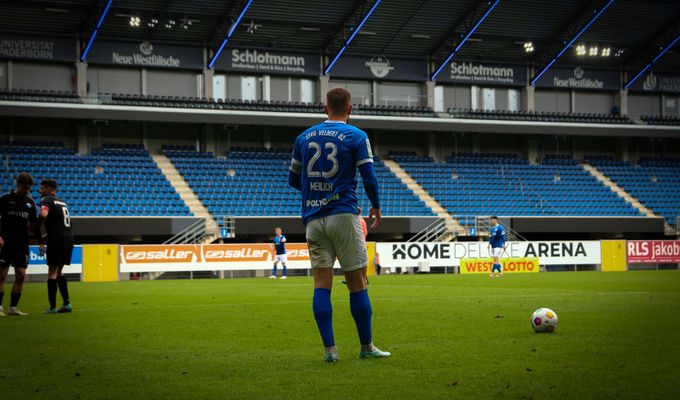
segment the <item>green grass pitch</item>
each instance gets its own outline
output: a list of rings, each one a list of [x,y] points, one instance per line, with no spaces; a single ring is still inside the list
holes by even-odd
[[[311,309],[312,278],[292,278],[286,281],[264,279],[151,281],[70,285],[76,311],[69,315],[40,315],[46,304],[45,284],[27,284],[21,306],[31,316],[0,318],[0,392],[3,399],[38,398],[65,399],[163,399],[186,398],[227,399],[461,399],[465,398],[572,399],[680,398],[680,271],[650,271],[621,273],[580,272],[509,275],[500,280],[482,276],[436,275],[371,277],[370,291],[374,310],[374,340],[380,348],[394,352],[391,360],[358,360],[358,339],[349,310],[347,290],[336,279],[333,295],[335,335],[342,359],[336,364],[326,364]],[[557,311],[560,324],[555,334],[534,334],[528,321],[533,310],[544,305]]]

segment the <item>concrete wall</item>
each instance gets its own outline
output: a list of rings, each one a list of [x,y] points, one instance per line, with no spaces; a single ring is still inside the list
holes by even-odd
[[[565,91],[551,90],[535,89],[535,110],[541,112],[570,112],[570,91]]]
[[[469,109],[471,106],[471,90],[469,86],[444,86],[443,90],[444,92],[444,109],[453,108],[462,108]]]
[[[660,115],[661,105],[661,96],[657,94],[645,94],[631,93],[629,92],[627,97],[628,101],[628,115],[632,118],[638,118],[642,115],[651,115],[656,116]]]
[[[426,102],[423,96],[423,85],[420,83],[403,83],[379,82],[377,86],[378,90],[378,104],[383,105],[408,106],[423,106]]]
[[[194,72],[154,70],[147,70],[146,75],[147,94],[152,95],[178,96],[195,97],[199,95],[197,88],[197,74]]]
[[[13,61],[12,72],[12,87],[19,89],[74,91],[74,85],[73,78],[74,68],[71,64],[58,64],[54,63],[48,64],[33,63]]]
[[[8,65],[7,61],[3,60],[0,60],[0,89],[3,89],[8,88],[8,78],[9,74],[8,69]]]
[[[676,95],[666,95],[664,103],[664,116],[674,116],[676,117],[680,116],[680,96]]]
[[[139,94],[142,94],[142,78],[141,69],[133,68],[122,68],[95,66],[89,65],[87,71],[87,80],[89,88],[88,92],[89,96],[95,96],[99,93]]]
[[[574,92],[575,100],[574,99],[575,108],[574,112],[583,113],[594,113],[607,114],[611,113],[612,108],[614,105],[614,93],[586,92]]]
[[[354,104],[360,104],[369,105],[373,103],[372,99],[373,93],[371,82],[367,81],[350,80],[334,79],[329,80],[329,88],[338,87],[346,87],[352,94]],[[325,99],[321,99],[322,102],[325,102]]]

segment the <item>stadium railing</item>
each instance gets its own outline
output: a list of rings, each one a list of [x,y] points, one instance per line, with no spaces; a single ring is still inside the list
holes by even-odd
[[[476,119],[491,119],[548,122],[552,122],[591,123],[618,124],[631,124],[634,122],[626,117],[613,114],[587,113],[570,113],[556,112],[534,111],[498,110],[484,110],[461,108],[448,108],[448,114],[453,118]]]
[[[440,241],[440,238],[444,237],[452,233],[456,234],[447,227],[446,220],[443,218],[438,218],[433,222],[415,235],[407,240],[407,242],[435,242]]]
[[[215,235],[218,232],[210,232],[207,226],[207,221],[204,217],[197,221],[164,242],[163,244],[194,244],[201,243],[206,237]]]
[[[643,115],[639,118],[645,122],[649,125],[663,125],[680,126],[680,117],[674,116],[669,116],[665,117],[655,116]]]

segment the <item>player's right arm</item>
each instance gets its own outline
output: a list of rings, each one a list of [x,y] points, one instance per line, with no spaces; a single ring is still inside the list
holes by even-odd
[[[301,154],[299,142],[299,137],[295,142],[292,156],[290,170],[289,168],[288,184],[299,191],[302,191],[301,178],[302,171]]]

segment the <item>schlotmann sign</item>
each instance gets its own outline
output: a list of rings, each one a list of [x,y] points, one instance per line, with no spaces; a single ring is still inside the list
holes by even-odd
[[[274,74],[316,76],[320,76],[320,57],[318,53],[293,52],[287,51],[267,49],[240,48],[225,49],[217,60],[214,67],[216,70],[244,72],[249,73]]]
[[[527,70],[525,66],[519,65],[512,65],[494,64],[474,62],[461,61],[459,62],[451,62],[448,73],[445,72],[436,77],[439,82],[461,83],[466,84],[504,86],[526,86],[527,82]]]

